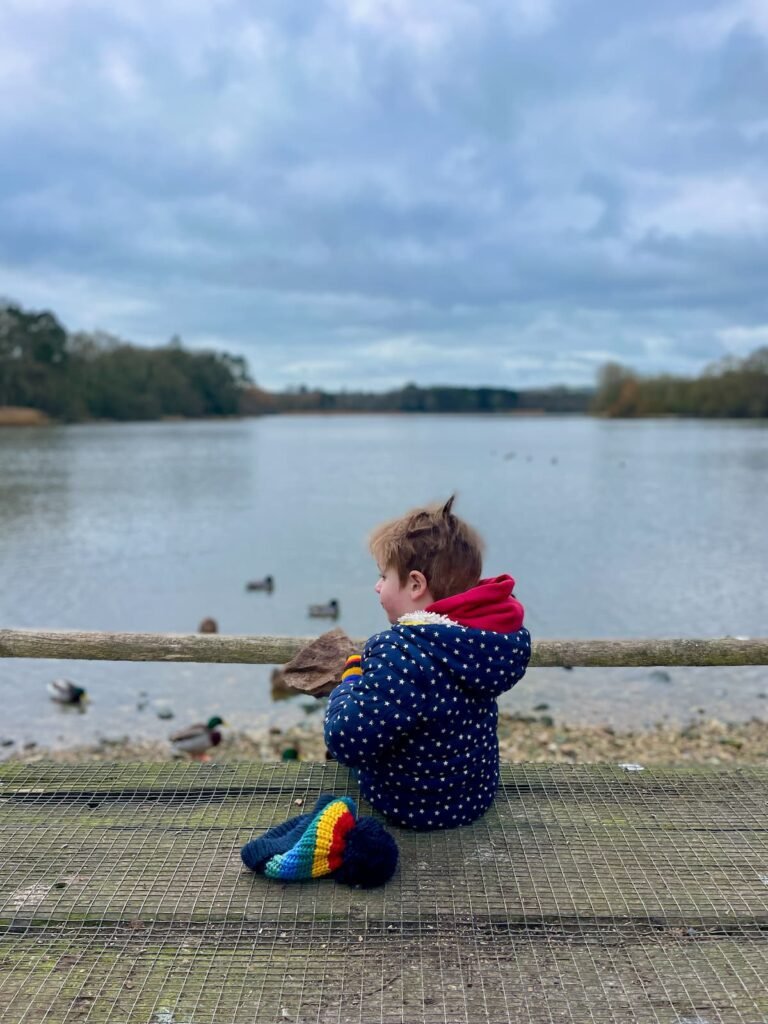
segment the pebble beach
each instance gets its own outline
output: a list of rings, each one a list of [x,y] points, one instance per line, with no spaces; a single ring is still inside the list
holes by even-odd
[[[515,715],[501,713],[499,721],[499,741],[502,760],[516,762],[594,763],[601,762],[666,766],[692,764],[733,765],[766,763],[768,759],[768,722],[756,719],[743,723],[730,723],[712,718],[681,727],[660,725],[648,730],[618,730],[606,725],[572,725],[555,723],[549,715]],[[213,762],[301,760],[324,761],[326,754],[322,734],[320,717],[283,728],[275,726],[264,730],[224,731],[222,743],[208,754]],[[125,739],[103,739],[91,745],[62,748],[46,748],[31,744],[7,754],[5,760],[32,762],[143,761],[160,762],[180,759],[165,740],[140,741]]]

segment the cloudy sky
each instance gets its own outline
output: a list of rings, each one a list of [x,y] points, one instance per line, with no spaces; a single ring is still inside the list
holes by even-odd
[[[646,0],[640,5],[607,0],[151,0],[1,0],[0,25],[0,296],[56,312],[69,330],[105,330],[140,343],[157,344],[178,333],[190,347],[220,347],[247,356],[254,378],[267,388],[304,384],[377,389],[406,383],[591,384],[600,363],[615,358],[645,372],[693,373],[727,353],[742,355],[768,342],[768,0]]]

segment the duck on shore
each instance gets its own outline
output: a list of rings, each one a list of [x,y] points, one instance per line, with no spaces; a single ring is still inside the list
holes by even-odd
[[[168,737],[176,753],[189,753],[193,758],[206,759],[206,750],[216,746],[221,742],[222,736],[217,726],[227,724],[218,716],[213,716],[205,723],[196,723],[173,733]]]
[[[261,591],[270,593],[273,591],[275,583],[274,579],[271,575],[267,575],[263,579],[257,580],[251,580],[246,583],[246,591]]]
[[[85,689],[65,679],[55,679],[47,684],[47,689],[52,700],[62,704],[79,704],[86,697],[86,693]]]
[[[313,604],[309,606],[308,613],[310,617],[319,618],[326,618],[337,619],[340,613],[340,607],[339,603],[335,598],[324,604]]]

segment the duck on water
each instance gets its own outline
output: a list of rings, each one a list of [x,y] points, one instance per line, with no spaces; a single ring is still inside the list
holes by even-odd
[[[324,604],[313,604],[309,606],[308,613],[310,617],[319,618],[324,618],[337,619],[340,613],[340,607],[339,603],[335,598]]]
[[[248,591],[261,591],[271,593],[274,589],[275,583],[274,579],[270,574],[260,579],[248,581],[245,589]]]

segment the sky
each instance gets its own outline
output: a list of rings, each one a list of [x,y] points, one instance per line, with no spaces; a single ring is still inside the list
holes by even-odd
[[[110,0],[4,0],[0,4],[0,297],[55,313],[70,331],[102,330],[140,344],[163,344],[176,334],[191,348],[215,348],[246,356],[256,383],[273,390],[296,386],[380,390],[405,383],[504,386],[593,385],[599,366],[612,359],[643,373],[698,374],[706,364],[768,344],[768,0],[646,0],[641,4],[599,0]]]

